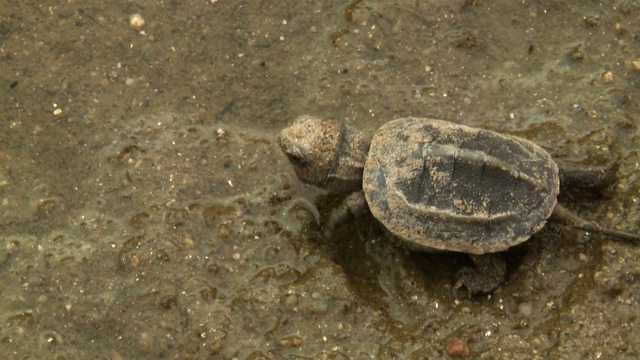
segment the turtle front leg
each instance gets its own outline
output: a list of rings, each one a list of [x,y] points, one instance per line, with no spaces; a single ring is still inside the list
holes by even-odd
[[[363,191],[359,191],[351,194],[344,199],[341,204],[332,211],[325,225],[324,232],[325,236],[329,236],[339,226],[347,222],[353,218],[361,216],[368,208],[366,200]]]

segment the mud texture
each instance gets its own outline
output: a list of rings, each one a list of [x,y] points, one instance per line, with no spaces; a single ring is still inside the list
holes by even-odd
[[[640,132],[640,21],[640,5],[632,1],[366,1],[183,1],[170,0],[125,2],[71,1],[59,2],[5,1],[0,8],[0,351],[7,359],[367,359],[447,359],[455,356],[479,359],[595,358],[636,359],[640,354],[640,246],[557,226],[547,226],[530,240],[502,254],[507,263],[507,281],[490,295],[472,296],[455,290],[455,274],[469,262],[467,257],[450,254],[424,254],[405,250],[371,217],[365,217],[325,238],[320,225],[336,200],[300,183],[275,143],[275,135],[300,115],[309,114],[364,130],[367,135],[392,119],[409,116],[434,118],[523,137],[540,145],[559,162],[596,167],[618,162],[617,182],[594,197],[577,189],[560,200],[583,217],[610,227],[636,233],[640,228]],[[145,19],[144,25],[128,23],[135,12]]]

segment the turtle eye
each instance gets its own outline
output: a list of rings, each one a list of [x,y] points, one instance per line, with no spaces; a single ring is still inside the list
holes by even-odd
[[[298,166],[303,167],[307,165],[307,162],[303,157],[291,154],[288,154],[288,158],[291,163],[295,166]]]

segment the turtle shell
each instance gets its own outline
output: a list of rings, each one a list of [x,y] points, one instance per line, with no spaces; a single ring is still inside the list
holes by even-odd
[[[480,254],[502,251],[523,241],[542,228],[555,207],[559,188],[558,168],[548,153],[531,141],[490,131],[433,119],[403,118],[384,124],[374,135],[364,169],[363,188],[372,214],[393,233],[407,241],[413,247],[424,250],[443,250]]]

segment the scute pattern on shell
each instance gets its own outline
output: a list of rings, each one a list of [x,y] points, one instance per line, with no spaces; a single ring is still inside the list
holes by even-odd
[[[501,251],[526,240],[534,233],[541,229],[554,209],[559,188],[558,168],[548,153],[531,141],[484,130],[433,119],[403,118],[385,124],[374,135],[364,170],[363,187],[371,212],[392,232],[408,241],[411,246],[424,250],[445,250],[480,254]]]

